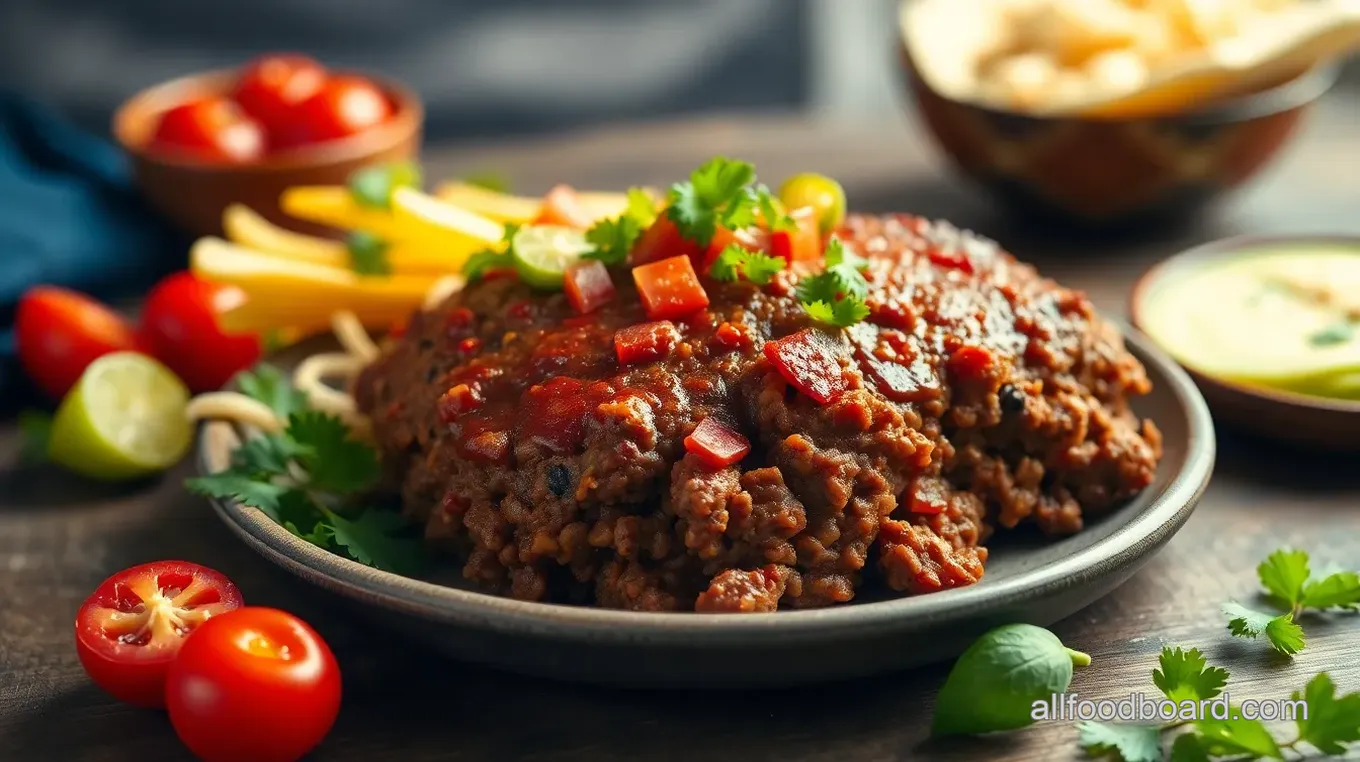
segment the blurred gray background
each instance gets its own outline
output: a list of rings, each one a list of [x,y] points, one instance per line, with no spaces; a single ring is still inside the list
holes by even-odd
[[[88,127],[105,133],[110,113],[122,99],[141,88],[176,75],[207,68],[235,66],[259,52],[304,51],[337,68],[353,67],[396,77],[415,87],[427,101],[429,142],[554,131],[611,121],[652,119],[683,113],[798,110],[844,119],[893,119],[901,110],[895,61],[897,0],[230,0],[0,0],[0,84],[55,103]]]

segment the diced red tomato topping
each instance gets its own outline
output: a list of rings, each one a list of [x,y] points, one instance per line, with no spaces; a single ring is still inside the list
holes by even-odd
[[[825,404],[846,390],[847,386],[841,367],[837,361],[839,350],[827,336],[816,329],[804,329],[796,333],[765,344],[763,350],[766,357],[792,386],[815,401]]]
[[[707,417],[700,422],[684,441],[687,452],[693,454],[707,467],[717,470],[737,463],[750,452],[751,446],[746,437],[724,424],[714,417]]]
[[[606,266],[599,260],[590,259],[575,264],[567,269],[564,280],[564,289],[568,300],[578,313],[585,314],[592,312],[612,300],[616,293],[615,288]]]
[[[993,363],[993,357],[991,352],[985,348],[971,345],[962,346],[950,356],[948,363],[949,369],[964,379],[973,379],[983,376]]]
[[[937,477],[916,477],[909,485],[907,491],[911,513],[931,515],[942,513],[947,507],[947,499],[943,482]]]
[[[457,384],[445,392],[439,399],[437,405],[437,411],[442,424],[450,424],[457,420],[458,416],[479,406],[482,401],[481,395],[477,392],[475,388],[466,384]]]
[[[656,220],[635,242],[631,256],[631,260],[634,265],[646,264],[676,256],[683,256],[698,259],[704,251],[703,247],[683,236],[668,215],[663,213]]]
[[[588,229],[593,223],[592,218],[585,212],[575,189],[568,185],[558,184],[545,194],[539,214],[532,224],[564,226],[579,229]]]
[[[790,231],[774,231],[769,234],[771,254],[781,257],[790,263],[797,262],[814,262],[821,259],[823,251],[822,240],[816,215],[811,207],[796,210],[790,214],[796,225],[795,229]]]
[[[684,317],[707,307],[710,300],[699,282],[689,256],[673,256],[666,259],[636,267],[631,271],[648,317],[654,320],[661,320]]]
[[[971,261],[964,252],[956,250],[945,251],[933,247],[928,254],[929,260],[938,266],[948,269],[956,269],[971,275],[975,271]]]
[[[649,362],[663,358],[669,354],[680,340],[680,333],[670,321],[663,320],[626,327],[617,331],[614,336],[616,352],[620,363],[624,365]]]

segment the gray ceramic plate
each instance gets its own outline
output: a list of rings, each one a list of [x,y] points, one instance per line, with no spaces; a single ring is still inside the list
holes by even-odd
[[[375,570],[331,554],[292,536],[257,510],[222,500],[213,506],[228,526],[264,557],[304,579],[357,602],[357,609],[457,658],[521,673],[602,684],[680,687],[745,687],[782,685],[871,675],[954,657],[975,636],[995,625],[1019,620],[1046,626],[1083,608],[1124,582],[1185,523],[1211,475],[1215,450],[1212,423],[1205,403],[1186,374],[1144,338],[1134,335],[1128,343],[1146,366],[1155,391],[1137,404],[1139,413],[1155,420],[1165,437],[1165,454],[1155,483],[1133,502],[1092,523],[1082,533],[1057,541],[1011,538],[989,544],[992,552],[983,581],[975,586],[920,597],[871,600],[834,608],[751,615],[720,615],[640,613],[515,601],[460,588],[456,570],[439,579],[417,580]],[[227,425],[207,424],[200,434],[199,468],[212,472],[226,465],[234,437]],[[284,367],[294,358],[284,355],[275,360]]]

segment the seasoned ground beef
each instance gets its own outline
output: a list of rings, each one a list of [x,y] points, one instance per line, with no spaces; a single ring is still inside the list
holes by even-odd
[[[1131,413],[1127,400],[1150,390],[1143,368],[1083,295],[1058,286],[986,241],[947,226],[905,216],[851,216],[837,235],[868,261],[870,318],[843,331],[812,323],[792,294],[803,267],[781,271],[769,285],[704,281],[711,307],[676,323],[655,360],[621,366],[614,348],[615,331],[648,322],[627,270],[613,271],[617,298],[588,317],[575,314],[561,293],[536,293],[510,277],[489,277],[414,319],[357,381],[355,397],[368,415],[409,517],[423,524],[429,542],[462,560],[466,577],[514,598],[647,610],[754,612],[845,603],[866,583],[914,595],[976,583],[982,577],[990,532],[1029,523],[1054,536],[1080,531],[1084,519],[1129,498],[1151,482],[1161,448],[1157,429]],[[798,391],[762,351],[765,343],[796,334],[832,369],[825,403]],[[747,437],[752,449],[739,463],[714,469],[685,448],[684,438],[709,416]]]

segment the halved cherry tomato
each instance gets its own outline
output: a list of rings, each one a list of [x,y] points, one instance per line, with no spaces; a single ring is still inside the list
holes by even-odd
[[[790,213],[796,227],[792,230],[778,230],[770,233],[770,250],[773,255],[782,257],[788,262],[815,262],[820,260],[823,252],[822,240],[815,211],[810,206]]]
[[[203,762],[294,762],[316,746],[331,729],[341,704],[341,675],[331,649],[313,629],[293,615],[272,608],[246,607],[208,620],[185,643],[170,670],[166,686],[166,700],[170,721],[181,741]]]
[[[77,652],[83,667],[95,683],[120,700],[143,707],[164,707],[166,678],[169,667],[190,634],[212,618],[241,607],[244,601],[237,587],[217,571],[184,561],[161,561],[128,568],[106,579],[80,608],[75,621]]]
[[[839,354],[838,349],[826,335],[816,329],[805,329],[777,340],[768,342],[763,346],[763,353],[790,385],[817,402],[826,404],[848,388],[842,369],[836,359]]]
[[[551,189],[545,194],[539,214],[532,224],[565,226],[583,230],[591,227],[594,221],[581,205],[577,192],[570,185],[560,184]]]
[[[249,64],[243,71],[233,91],[233,98],[247,114],[254,118],[265,128],[271,147],[281,147],[286,144],[289,123],[293,118],[293,109],[299,104],[316,94],[324,85],[328,73],[320,63],[307,56],[292,54],[262,56]]]
[[[600,260],[588,259],[568,267],[564,277],[564,289],[568,300],[579,313],[588,314],[614,298],[616,291],[606,266]]]
[[[669,257],[684,256],[698,260],[705,249],[698,244],[684,237],[669,216],[663,212],[642,234],[635,243],[631,255],[631,260],[634,265],[649,264]]]
[[[740,461],[751,451],[750,443],[744,436],[713,417],[707,417],[702,420],[684,440],[686,451],[693,454],[708,467],[715,470],[727,467]]]
[[[44,392],[55,400],[61,399],[74,385],[89,364],[99,357],[113,352],[137,349],[137,337],[129,321],[84,294],[52,286],[35,286],[22,295],[16,311],[15,328],[18,355],[25,371]]]
[[[249,162],[262,157],[265,147],[265,134],[260,124],[244,113],[236,103],[224,97],[211,97],[174,107],[163,114],[152,137],[152,145],[189,152],[202,158],[225,162]]]
[[[661,320],[625,327],[615,332],[614,339],[616,354],[620,363],[625,365],[630,364],[649,362],[666,357],[674,348],[681,338],[674,324],[667,320]]]
[[[314,94],[297,105],[283,139],[290,145],[342,138],[358,133],[382,123],[392,115],[393,108],[387,96],[374,84],[365,78],[354,76],[333,76]]]
[[[207,282],[186,270],[166,277],[151,290],[143,310],[139,335],[143,347],[175,372],[194,393],[220,390],[236,372],[253,366],[262,355],[261,337],[254,334],[226,334],[220,327],[217,315],[243,302],[245,293],[236,287]]]
[[[661,320],[684,317],[708,306],[709,300],[696,275],[690,257],[681,255],[636,267],[632,271],[636,286],[648,317],[654,320]]]

